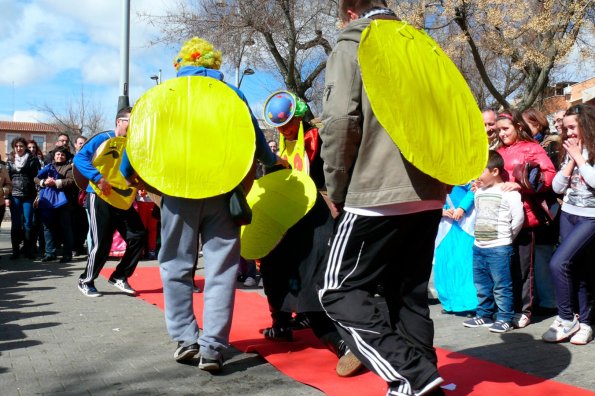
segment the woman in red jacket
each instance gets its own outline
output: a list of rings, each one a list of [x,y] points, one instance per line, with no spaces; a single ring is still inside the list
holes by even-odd
[[[497,150],[503,157],[506,170],[509,178],[504,187],[507,190],[515,190],[521,193],[525,217],[523,228],[513,243],[515,250],[511,266],[513,281],[513,290],[515,313],[513,325],[518,328],[526,327],[530,322],[535,290],[534,283],[535,230],[544,226],[545,214],[539,203],[544,199],[543,193],[551,189],[552,181],[556,173],[556,169],[544,149],[532,138],[530,129],[519,112],[512,110],[506,110],[498,115],[496,122],[500,140]],[[540,176],[532,181],[532,186],[528,186],[526,181],[516,180],[514,175],[519,175],[518,169],[523,167],[530,163],[532,168],[538,165]]]

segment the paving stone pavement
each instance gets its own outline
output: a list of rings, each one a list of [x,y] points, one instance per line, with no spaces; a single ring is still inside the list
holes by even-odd
[[[9,260],[10,249],[9,230],[4,222],[0,236],[0,369],[0,395],[226,395],[239,394],[246,395],[315,396],[324,393],[286,377],[256,354],[245,354],[231,348],[226,354],[227,360],[223,374],[215,375],[199,370],[196,362],[189,364],[177,364],[172,357],[175,346],[166,333],[162,311],[139,299],[122,294],[100,277],[95,284],[105,295],[99,298],[84,297],[76,288],[76,281],[85,264],[85,258],[76,258],[74,262],[63,264],[57,262],[45,263],[27,260]],[[461,324],[465,317],[441,314],[440,304],[431,306],[435,322],[437,346],[501,364],[528,373],[595,391],[594,343],[581,347],[568,344],[546,344],[538,340],[552,321],[552,316],[536,317],[536,323],[526,328],[501,335],[492,334],[485,329],[466,329]],[[156,261],[142,261],[140,266],[156,266]],[[108,262],[107,266],[113,266],[116,262]]]

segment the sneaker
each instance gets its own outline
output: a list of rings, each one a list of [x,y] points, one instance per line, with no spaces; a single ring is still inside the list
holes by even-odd
[[[84,295],[88,297],[98,297],[102,295],[95,287],[94,285],[80,282],[78,282],[78,288],[81,292]]]
[[[287,327],[283,327],[273,326],[274,327],[267,328],[262,331],[262,333],[266,339],[277,341],[286,341],[288,342],[293,341],[293,336],[291,328]]]
[[[253,287],[258,286],[258,284],[255,278],[251,277],[248,277],[244,280],[243,285],[246,287]]]
[[[477,316],[474,317],[463,322],[463,326],[471,328],[480,327],[489,327],[493,325],[494,323],[492,319],[488,318],[484,318]]]
[[[299,313],[290,319],[289,323],[289,327],[293,330],[303,330],[311,327],[311,325],[308,318],[306,314],[302,313]]]
[[[43,262],[47,262],[54,261],[58,258],[54,255],[46,255],[40,260]]]
[[[108,281],[111,284],[125,293],[132,295],[136,295],[136,292],[128,283],[126,279],[115,279],[117,278],[110,277]]]
[[[575,345],[585,345],[589,343],[589,342],[593,340],[593,332],[592,327],[588,325],[580,322],[580,329],[571,337],[570,342]]]
[[[512,320],[512,325],[513,323],[514,328],[523,328],[530,324],[531,320],[531,316],[523,313],[518,313],[516,314],[515,314]]]
[[[580,328],[580,325],[576,317],[571,321],[567,320],[564,320],[557,316],[549,328],[542,336],[542,340],[546,342],[559,342],[569,338],[574,334],[578,332]]]
[[[336,368],[336,372],[338,376],[343,377],[348,377],[352,376],[361,369],[363,365],[359,359],[348,349],[347,349],[346,353],[341,356],[338,361]]]
[[[223,359],[221,355],[218,358],[214,359],[207,358],[203,356],[200,357],[199,368],[199,369],[210,372],[217,372],[221,370],[223,366]]]
[[[498,333],[504,333],[509,331],[513,329],[511,323],[501,320],[497,320],[493,325],[489,327],[489,331],[491,332]]]
[[[194,343],[190,345],[183,346],[184,342],[179,340],[176,351],[174,353],[174,359],[179,362],[187,361],[194,357],[199,351],[199,347],[197,343]]]

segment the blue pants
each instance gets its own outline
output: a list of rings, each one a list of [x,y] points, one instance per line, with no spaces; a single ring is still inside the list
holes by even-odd
[[[162,199],[161,222],[162,245],[159,254],[160,272],[163,283],[166,325],[168,332],[173,339],[187,345],[198,342],[200,346],[200,354],[206,358],[217,359],[223,349],[228,347],[235,295],[236,277],[240,259],[240,228],[233,222],[229,210],[228,197],[224,195],[203,199],[183,199],[164,195]],[[199,235],[201,239],[204,258],[205,277],[203,321],[203,331],[199,339],[199,330],[193,308],[193,268],[197,259]]]
[[[562,212],[560,222],[560,244],[553,255],[549,265],[554,281],[557,300],[558,314],[563,320],[573,320],[574,314],[579,312],[579,319],[581,323],[590,324],[591,307],[587,282],[588,276],[588,265],[593,265],[588,256],[589,250],[593,250],[595,242],[595,218],[578,216]]]
[[[32,240],[31,242],[33,223],[33,204],[34,198],[30,197],[29,198],[25,197],[12,196],[10,205],[11,219],[11,238],[13,254],[19,255],[19,246],[24,234],[25,246],[25,254],[32,254]]]
[[[477,316],[484,318],[491,318],[496,307],[497,311],[496,319],[511,323],[514,314],[513,301],[512,280],[510,266],[513,249],[512,245],[508,245],[489,248],[480,248],[476,246],[473,247],[473,276],[475,285],[477,292],[478,304],[476,312]]]

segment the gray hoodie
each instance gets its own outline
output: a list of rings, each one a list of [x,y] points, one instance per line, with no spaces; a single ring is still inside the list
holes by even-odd
[[[446,185],[418,170],[402,156],[398,148],[386,131],[379,123],[372,110],[370,103],[363,86],[358,60],[358,47],[362,32],[370,24],[371,19],[363,18],[351,22],[340,35],[337,43],[327,62],[321,136],[323,143],[321,155],[324,160],[325,179],[329,197],[334,202],[353,208],[373,208],[379,206],[422,203],[421,201],[444,201],[446,193]],[[402,114],[403,117],[423,117],[423,111],[418,114]],[[399,112],[398,98],[394,98],[394,111]]]

